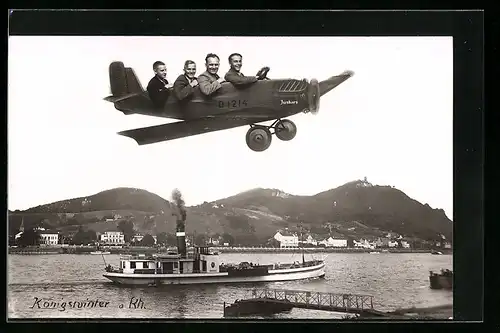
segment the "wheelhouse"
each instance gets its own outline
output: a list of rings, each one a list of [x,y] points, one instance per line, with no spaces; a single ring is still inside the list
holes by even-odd
[[[194,253],[188,253],[186,256],[176,253],[145,255],[144,254],[134,255],[129,255],[120,257],[120,265],[118,271],[125,274],[169,274],[204,273],[219,273],[220,260],[218,252],[210,252],[208,247],[195,247]]]

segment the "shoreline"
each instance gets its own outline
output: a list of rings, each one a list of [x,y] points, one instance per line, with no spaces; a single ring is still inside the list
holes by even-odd
[[[382,255],[388,253],[430,253],[434,250],[428,249],[406,249],[400,248],[378,249],[350,248],[276,248],[254,247],[210,247],[211,250],[223,253],[369,253],[373,253]],[[97,249],[96,247],[84,246],[48,247],[8,248],[8,254],[31,255],[62,254],[89,254]],[[133,254],[142,253],[146,254],[161,253],[166,253],[168,249],[164,248],[160,249],[148,247],[130,247],[124,248],[102,247],[102,251],[108,251],[112,254]],[[449,255],[454,252],[451,250],[440,250],[445,255]]]

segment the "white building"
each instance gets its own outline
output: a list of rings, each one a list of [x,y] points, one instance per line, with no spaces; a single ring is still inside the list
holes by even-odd
[[[329,238],[323,240],[318,243],[321,244],[325,246],[326,247],[347,247],[347,240],[345,239],[334,239],[333,237],[329,237]]]
[[[40,244],[43,245],[57,245],[59,241],[59,234],[55,232],[44,232],[39,234],[40,240]]]
[[[392,241],[392,240],[388,242],[388,246],[391,247],[398,247],[398,242],[396,241]]]
[[[133,236],[131,241],[137,243],[141,241],[142,241],[142,240],[144,236],[143,234],[136,234]]]
[[[401,242],[401,246],[404,248],[410,248],[410,244],[406,241],[402,240]]]
[[[298,247],[298,236],[285,231],[279,231],[274,235],[274,239],[278,241],[280,243],[280,247],[282,248],[287,247]]]
[[[121,245],[125,243],[124,239],[124,235],[123,232],[115,231],[106,231],[105,233],[101,235],[100,241],[105,244],[116,245]]]
[[[345,239],[337,239],[330,237],[329,239],[328,237],[328,242],[329,246],[334,247],[347,247],[347,240]]]
[[[133,242],[137,243],[141,242],[144,237],[144,235],[142,234],[137,234],[133,236],[132,241]],[[154,240],[154,244],[157,244],[157,236],[152,236]]]
[[[318,244],[317,240],[315,240],[311,235],[307,235],[309,236],[305,239],[305,243],[307,244],[311,244],[316,246]]]
[[[369,249],[374,249],[375,247],[375,245],[371,243],[367,240],[363,239],[361,239],[358,241],[354,240],[354,246],[357,247]]]

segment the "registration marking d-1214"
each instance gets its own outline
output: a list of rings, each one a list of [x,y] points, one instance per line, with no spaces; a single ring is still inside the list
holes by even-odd
[[[247,100],[243,100],[237,99],[239,100],[235,100],[219,101],[218,103],[218,107],[221,108],[239,108],[237,107],[247,106],[248,104]]]

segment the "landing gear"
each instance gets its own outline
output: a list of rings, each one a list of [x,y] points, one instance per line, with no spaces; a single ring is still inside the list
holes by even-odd
[[[272,134],[276,134],[277,138],[283,141],[289,141],[293,139],[296,135],[297,131],[297,127],[291,120],[285,119],[277,119],[271,126],[257,125],[251,125],[251,126],[246,135],[246,142],[248,147],[254,151],[260,152],[268,149],[271,144],[272,140]],[[275,132],[270,132],[272,128]]]
[[[267,127],[263,126],[252,126],[248,131],[246,137],[246,142],[249,148],[253,150],[259,152],[266,150],[270,146],[272,139],[272,135],[270,131]]]
[[[279,120],[277,124],[275,126],[275,134],[278,138],[279,139],[283,141],[289,141],[293,139],[296,135],[297,131],[297,128],[294,122],[293,122],[289,120],[285,119],[283,120]]]

